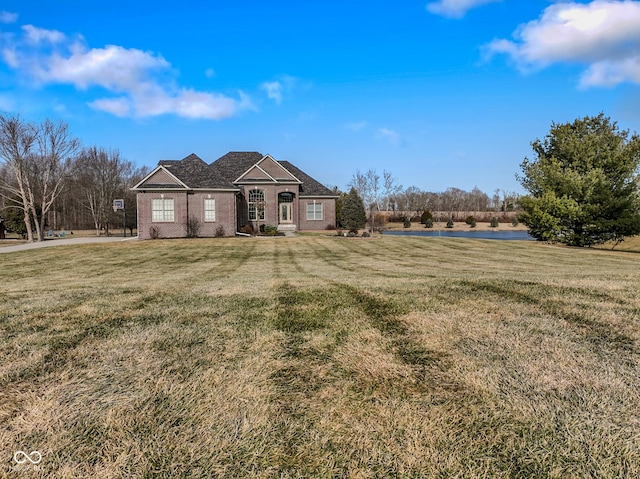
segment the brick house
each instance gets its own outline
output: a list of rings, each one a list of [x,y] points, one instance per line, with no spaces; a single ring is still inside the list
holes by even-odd
[[[210,237],[218,235],[233,236],[243,226],[273,225],[282,231],[311,230],[323,230],[329,225],[336,226],[335,201],[337,197],[333,192],[287,161],[278,161],[269,155],[263,155],[257,152],[230,152],[209,165],[193,153],[181,160],[162,160],[153,171],[131,189],[137,193],[138,239],[187,237],[187,218],[199,225],[198,237]]]

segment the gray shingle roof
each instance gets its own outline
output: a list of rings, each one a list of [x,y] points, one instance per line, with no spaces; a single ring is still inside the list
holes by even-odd
[[[301,194],[307,196],[336,196],[332,191],[299,169],[288,161],[278,161],[282,166],[302,182],[300,189]]]
[[[159,165],[163,166],[177,178],[190,188],[205,189],[238,189],[233,182],[265,156],[258,152],[229,152],[209,165],[196,155],[192,154],[181,160],[160,160]],[[333,192],[286,160],[277,162],[302,182],[301,189],[301,194],[309,196],[335,196]]]

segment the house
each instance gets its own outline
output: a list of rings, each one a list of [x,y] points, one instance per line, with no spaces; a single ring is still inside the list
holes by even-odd
[[[247,224],[258,230],[260,225],[274,225],[281,231],[312,230],[322,230],[336,225],[335,202],[337,195],[314,179],[287,161],[278,161],[269,155],[263,155],[257,152],[229,152],[209,165],[194,153],[181,160],[160,161],[157,167],[141,181],[131,189],[137,193],[138,238],[142,239],[187,237],[187,220],[198,227],[198,236],[204,237],[221,236],[232,236]]]

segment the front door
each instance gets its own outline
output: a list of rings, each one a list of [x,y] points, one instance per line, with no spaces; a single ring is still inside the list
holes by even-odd
[[[279,219],[280,223],[291,223],[293,222],[292,213],[292,203],[280,203],[279,207],[279,211],[280,217]]]

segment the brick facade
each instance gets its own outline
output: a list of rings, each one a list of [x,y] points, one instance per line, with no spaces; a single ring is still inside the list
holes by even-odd
[[[161,193],[150,192],[146,193],[138,193],[137,197],[138,211],[138,239],[152,239],[152,228],[156,230],[158,238],[174,238],[185,237],[187,233],[186,220],[188,216],[199,219],[200,227],[198,236],[207,237],[217,236],[219,226],[224,236],[233,236],[236,231],[235,200],[235,194],[227,192],[194,193],[180,192],[173,192]],[[157,198],[174,199],[174,222],[152,222],[152,200]],[[205,198],[215,199],[215,222],[205,221],[204,206]]]
[[[328,224],[335,226],[335,195],[325,187],[288,162],[278,162],[269,156],[264,156],[254,152],[228,153],[209,166],[194,154],[179,161],[164,161],[149,175],[132,189],[137,192],[138,212],[138,239],[187,237],[187,218],[194,218],[198,223],[198,236],[204,237],[223,236],[234,236],[240,226],[249,223],[255,230],[259,225],[270,225],[296,230],[325,230]],[[248,222],[249,209],[248,200],[252,190],[264,191],[264,219]],[[322,219],[307,219],[307,203],[322,204]],[[153,200],[173,200],[173,220],[164,201],[154,219],[153,210]],[[290,222],[280,221],[281,201],[290,204],[291,216]],[[215,200],[215,219],[205,218],[205,200]]]
[[[300,230],[325,230],[329,224],[335,228],[336,222],[335,199],[301,197],[299,200],[299,215],[298,224]],[[322,219],[318,220],[311,220],[307,219],[307,203],[322,203]]]

